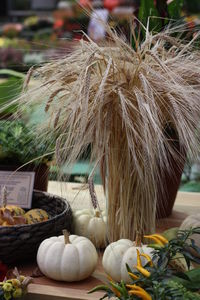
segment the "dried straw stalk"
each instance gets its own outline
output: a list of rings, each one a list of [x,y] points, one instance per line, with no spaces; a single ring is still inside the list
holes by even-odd
[[[197,157],[199,149],[199,141],[198,128],[200,117],[200,53],[193,48],[193,42],[185,43],[176,38],[170,38],[170,29],[156,35],[147,32],[145,41],[135,50],[112,30],[107,28],[111,41],[109,46],[101,47],[91,41],[81,41],[73,53],[63,59],[51,62],[33,71],[34,76],[38,78],[36,88],[27,91],[20,97],[20,103],[27,106],[45,101],[45,109],[48,117],[40,131],[44,138],[50,140],[53,133],[58,135],[56,153],[59,163],[67,162],[69,165],[77,160],[80,155],[91,143],[92,151],[91,161],[100,162],[103,181],[105,186],[107,201],[108,225],[108,239],[112,241],[122,238],[135,239],[136,231],[150,233],[155,229],[156,204],[159,198],[158,191],[162,185],[162,172],[168,171],[173,177],[173,168],[169,159],[169,152],[181,166],[185,157],[180,153],[187,153]],[[174,128],[180,147],[180,152],[174,149],[170,140],[165,134],[165,127]]]

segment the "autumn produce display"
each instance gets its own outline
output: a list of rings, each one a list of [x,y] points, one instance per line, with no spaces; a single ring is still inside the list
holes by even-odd
[[[96,268],[98,259],[97,248],[106,248],[102,260],[103,273],[101,277],[102,283],[89,292],[104,291],[105,295],[101,299],[113,297],[122,300],[200,300],[200,246],[199,242],[200,230],[199,216],[186,219],[180,228],[160,235],[155,233],[157,216],[167,217],[171,214],[183,169],[188,155],[191,160],[199,158],[200,144],[199,124],[200,116],[200,70],[199,29],[188,35],[188,29],[184,25],[167,23],[161,18],[156,5],[162,2],[167,7],[166,16],[174,20],[180,15],[181,1],[152,1],[140,0],[139,22],[135,22],[135,16],[130,22],[130,40],[109,24],[105,24],[106,43],[96,43],[87,37],[79,42],[69,54],[30,69],[25,80],[22,93],[18,99],[11,103],[17,104],[18,109],[17,114],[25,116],[27,108],[36,107],[45,115],[39,124],[33,124],[32,130],[42,137],[41,144],[49,144],[55,140],[55,146],[51,152],[55,157],[55,164],[62,172],[62,167],[71,169],[89,148],[89,162],[93,166],[88,181],[93,209],[74,211],[74,228],[76,235],[69,235],[65,230],[61,236],[53,236],[42,241],[37,251],[37,261],[39,268],[44,275],[51,279],[69,282],[82,280],[92,275]],[[3,206],[1,212],[1,226],[11,226],[17,224],[31,224],[44,221],[50,217],[42,209],[35,209],[25,212]],[[106,201],[106,214],[98,206],[92,178],[99,167]],[[151,18],[146,13],[151,10]]]

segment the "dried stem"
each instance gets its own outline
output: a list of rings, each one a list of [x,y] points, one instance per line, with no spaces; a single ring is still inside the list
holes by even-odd
[[[3,186],[2,191],[2,206],[5,207],[6,207],[7,203],[7,190],[6,186]]]
[[[65,229],[62,231],[64,236],[64,240],[65,244],[70,244],[69,236],[69,232]]]
[[[90,178],[88,178],[88,183],[90,195],[92,203],[94,209],[97,209],[98,203],[96,193],[94,187],[94,185],[93,178],[88,177]]]

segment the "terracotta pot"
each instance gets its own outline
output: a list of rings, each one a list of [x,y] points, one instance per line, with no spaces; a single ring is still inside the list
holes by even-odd
[[[162,218],[168,217],[172,212],[176,197],[179,188],[184,167],[186,159],[186,155],[180,147],[176,132],[169,126],[166,126],[165,133],[166,137],[170,142],[173,149],[177,153],[180,158],[178,160],[171,155],[173,154],[168,153],[168,160],[171,166],[171,171],[160,169],[160,176],[162,179],[162,186],[158,186],[158,194],[157,211],[156,215],[157,219]]]
[[[30,164],[26,166],[25,166],[18,171],[20,171],[26,172],[24,171],[31,172],[35,172],[35,178],[34,185],[34,189],[42,191],[47,191],[48,183],[48,179],[49,167],[45,164],[33,165],[35,164]],[[21,166],[4,165],[0,165],[0,170],[5,171],[14,171]]]

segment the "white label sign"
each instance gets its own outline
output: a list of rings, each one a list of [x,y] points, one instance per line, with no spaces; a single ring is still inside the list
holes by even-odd
[[[33,189],[34,182],[35,176],[35,172],[17,172],[15,173],[11,171],[0,171],[0,202],[2,206],[2,189],[5,185],[6,189],[7,195],[7,204],[16,205],[17,205],[23,208],[31,208]]]

